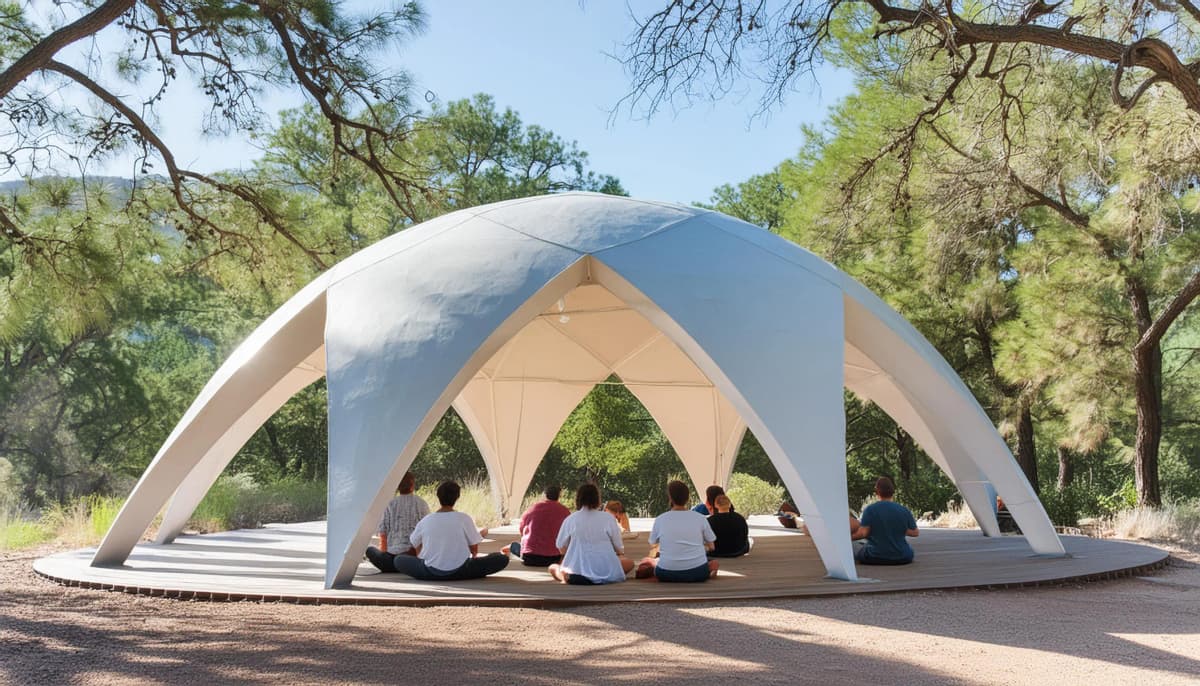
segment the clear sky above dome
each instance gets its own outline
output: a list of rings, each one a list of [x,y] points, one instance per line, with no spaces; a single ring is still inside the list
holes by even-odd
[[[635,25],[624,2],[447,0],[423,3],[427,16],[427,31],[388,53],[393,66],[409,70],[416,82],[414,101],[452,101],[483,92],[494,96],[498,108],[512,107],[527,124],[538,124],[579,145],[589,153],[594,171],[616,175],[633,196],[686,203],[708,200],[714,187],[764,172],[795,153],[801,144],[800,125],[822,120],[828,107],[850,91],[850,78],[831,69],[822,70],[815,81],[802,81],[784,104],[765,117],[753,117],[758,105],[757,92],[730,95],[717,103],[701,103],[678,112],[663,111],[647,121],[627,108],[611,113],[629,87],[629,80],[615,57]],[[181,163],[203,171],[245,167],[261,152],[241,138],[209,139],[197,135],[198,117],[165,117],[158,123]],[[186,80],[180,80],[167,98],[172,112],[200,112],[207,104]],[[266,93],[259,105],[270,114],[302,102],[297,91]],[[90,173],[129,176],[135,173],[131,158],[119,158],[91,169]],[[346,10],[355,13],[383,9],[390,4],[376,0],[355,0],[346,4]]]

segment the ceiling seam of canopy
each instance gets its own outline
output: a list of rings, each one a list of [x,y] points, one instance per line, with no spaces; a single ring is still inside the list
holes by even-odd
[[[507,361],[517,346],[517,341],[525,331],[528,326],[528,324],[516,332],[504,344],[499,352],[499,356],[496,360],[495,370],[498,372]],[[535,317],[529,324],[536,323],[538,321]],[[481,369],[487,365],[486,361]]]
[[[596,256],[603,252],[632,245],[676,228],[683,224],[696,219],[702,215],[699,212],[665,224],[651,231],[645,233],[635,238],[591,251],[588,255]]]
[[[561,248],[581,256],[586,256],[588,252],[575,248],[538,236],[532,234],[504,223],[498,220],[482,215],[478,215],[479,219],[489,222],[497,226],[536,241]]]
[[[810,274],[835,287],[841,288],[841,281],[832,279],[827,275],[819,273],[781,253],[773,252],[717,224],[707,221],[707,216],[700,216],[699,220],[711,227],[725,234],[754,248],[758,251],[785,262]],[[751,226],[757,230],[765,231],[767,230]]]
[[[654,329],[655,333],[648,339],[639,346],[615,362],[611,367],[614,373],[620,374],[620,369],[646,350],[660,338],[666,335],[656,327]]]
[[[508,477],[509,482],[507,486],[509,494],[513,493],[518,464],[521,462],[521,455],[520,450],[525,404],[524,404],[526,384],[521,382],[519,396],[517,406],[517,412],[516,433],[514,441],[513,456],[514,461]],[[525,364],[522,364],[522,375],[524,375]]]
[[[711,446],[713,461],[712,484],[718,484],[723,460],[723,445],[721,445],[722,437],[720,434],[721,428],[721,416],[719,404],[719,393],[715,387],[711,387],[710,398],[712,406],[713,418],[713,427],[714,439]]]
[[[595,351],[588,346],[577,340],[567,332],[549,322],[541,321],[547,326],[561,336],[577,346],[587,354],[595,361],[609,371],[613,371],[612,366],[608,363]]]
[[[617,312],[633,311],[633,308],[626,305],[619,307],[607,307],[577,310],[565,309],[561,311],[548,312],[544,312],[538,315],[538,318],[556,318],[565,315],[569,316],[595,314],[603,314]]]
[[[489,410],[491,415],[491,435],[487,437],[491,444],[491,448],[495,457],[496,462],[500,466],[502,474],[507,470],[504,464],[500,438],[500,427],[496,409],[495,386],[491,383],[487,384]]]
[[[674,388],[716,388],[711,382],[676,382],[654,381],[623,381],[613,382],[604,380],[598,381],[587,379],[564,379],[552,377],[495,377],[489,380],[493,383],[515,383],[520,382],[543,383],[556,383],[566,385],[582,385],[587,384],[594,385],[625,386]]]
[[[352,271],[342,274],[337,270],[338,264],[334,265],[326,274],[330,274],[327,289],[356,274],[411,250],[423,244],[436,239],[451,231],[477,216],[464,210],[465,215],[461,220],[440,229],[428,236],[414,241],[391,253],[384,255],[373,261],[358,266]],[[389,238],[402,235],[403,231],[388,237]]]

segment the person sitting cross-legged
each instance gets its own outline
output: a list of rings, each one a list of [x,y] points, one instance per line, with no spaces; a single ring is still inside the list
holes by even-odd
[[[545,499],[534,504],[521,516],[518,529],[521,534],[521,540],[510,545],[505,552],[521,559],[523,564],[530,567],[547,567],[562,560],[555,542],[562,524],[571,513],[559,500],[561,490],[558,485],[551,485],[544,490]]]
[[[741,514],[732,511],[732,504],[727,495],[722,494],[715,497],[714,501],[715,513],[708,517],[708,523],[716,536],[713,549],[707,553],[709,558],[719,557],[730,558],[742,556],[750,551],[751,543],[747,522]]]
[[[548,571],[556,579],[566,584],[587,585],[604,584],[624,581],[628,573],[633,567],[633,562],[625,557],[620,527],[616,519],[600,508],[601,504],[599,490],[595,485],[590,483],[581,485],[576,494],[576,510],[563,523],[557,537],[556,544],[564,556],[561,564],[551,564]]]
[[[382,550],[394,555],[415,555],[409,536],[419,521],[430,513],[428,504],[419,496],[415,494],[415,479],[411,472],[406,472],[398,486],[398,494],[388,505],[378,527]],[[384,572],[395,572],[390,564],[387,569],[379,568]]]
[[[446,581],[479,578],[498,572],[507,566],[509,558],[500,552],[477,556],[478,544],[483,540],[470,515],[455,511],[453,507],[460,495],[461,488],[455,481],[446,481],[438,486],[437,495],[441,507],[421,520],[409,536],[418,556],[394,555],[369,547],[368,558],[377,568],[385,569],[391,566],[394,570],[417,579]]]
[[[855,558],[859,563],[871,565],[901,565],[913,562],[914,552],[905,537],[918,537],[919,531],[911,511],[892,500],[895,490],[893,482],[887,477],[881,477],[876,481],[875,492],[880,500],[868,506],[862,513],[859,527],[852,533],[852,540],[866,539],[866,543],[855,552]]]
[[[658,516],[653,523],[649,540],[652,545],[658,545],[659,558],[647,557],[638,564],[637,578],[654,577],[663,582],[702,582],[717,574],[718,562],[707,558],[706,552],[712,549],[716,537],[705,516],[688,509],[689,488],[682,481],[674,480],[668,483],[668,495],[672,506],[670,510]]]

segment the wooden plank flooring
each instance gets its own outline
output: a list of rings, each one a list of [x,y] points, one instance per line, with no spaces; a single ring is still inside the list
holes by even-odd
[[[913,543],[917,561],[904,567],[858,567],[859,582],[828,580],[810,538],[778,527],[770,517],[752,517],[750,531],[756,542],[750,556],[723,560],[718,578],[702,584],[665,584],[631,579],[625,583],[590,587],[564,586],[553,581],[543,569],[527,568],[516,562],[489,579],[447,583],[420,582],[399,574],[381,574],[364,561],[350,588],[324,589],[324,522],[315,522],[205,535],[182,536],[170,545],[139,544],[123,567],[88,567],[93,549],[61,553],[38,560],[33,566],[39,574],[63,584],[179,598],[361,604],[454,604],[536,606],[621,602],[735,600],[955,588],[1025,585],[1079,579],[1105,578],[1148,571],[1165,563],[1168,553],[1151,546],[1074,536],[1063,536],[1068,558],[1035,557],[1022,537],[984,538],[978,531],[927,529]],[[649,520],[635,520],[634,529],[643,529],[638,539],[626,541],[627,553],[635,559],[646,554]],[[494,552],[515,539],[514,528],[495,528],[480,550]]]

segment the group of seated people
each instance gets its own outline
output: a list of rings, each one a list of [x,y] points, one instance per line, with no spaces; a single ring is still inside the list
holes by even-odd
[[[399,572],[421,580],[454,580],[480,578],[503,570],[515,556],[527,567],[546,567],[553,578],[565,584],[590,585],[623,582],[632,570],[636,578],[672,582],[702,582],[718,575],[718,559],[746,555],[753,545],[746,522],[719,485],[707,488],[705,502],[689,510],[689,488],[676,479],[666,485],[671,509],[655,518],[650,533],[651,554],[636,564],[625,555],[624,539],[632,536],[622,503],[613,500],[603,506],[597,485],[585,482],[576,492],[574,513],[559,502],[560,488],[552,485],[522,516],[518,527],[522,538],[501,552],[478,555],[478,546],[488,531],[477,529],[470,515],[453,510],[461,492],[458,483],[446,480],[436,489],[440,507],[431,513],[426,503],[414,493],[415,479],[408,472],[398,486],[399,495],[390,502],[379,525],[381,548],[369,547],[365,556],[382,572]],[[864,509],[861,520],[850,517],[851,539],[866,541],[855,551],[855,559],[862,564],[908,564],[914,555],[905,538],[920,534],[910,510],[893,501],[894,487],[890,479],[881,476],[874,487],[879,500]],[[782,525],[796,528],[795,508],[785,504],[778,513]]]
[[[546,567],[553,578],[566,584],[591,585],[623,581],[636,566],[635,577],[665,581],[704,581],[717,573],[718,563],[712,557],[737,557],[749,551],[748,526],[719,486],[709,487],[706,502],[693,511],[688,509],[689,489],[682,481],[671,481],[667,487],[672,509],[656,518],[649,536],[653,554],[636,564],[625,556],[624,539],[638,536],[630,531],[629,520],[620,501],[610,501],[601,507],[600,491],[594,483],[583,484],[576,492],[574,513],[558,501],[561,493],[559,486],[547,487],[543,498],[523,513],[518,526],[522,538],[501,552],[480,556],[477,549],[487,530],[477,530],[471,516],[453,509],[461,490],[453,480],[442,483],[436,491],[441,508],[431,513],[423,500],[415,494],[415,478],[408,472],[399,484],[397,496],[389,504],[379,524],[380,547],[368,547],[366,557],[382,572],[400,572],[421,580],[453,580],[479,578],[505,569],[511,556],[520,559],[525,566]]]

